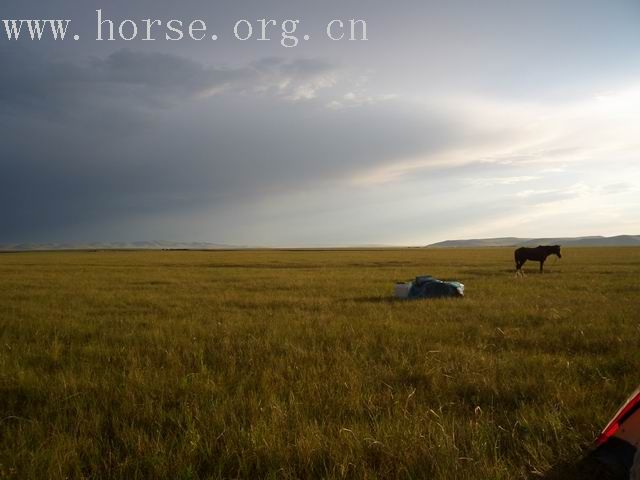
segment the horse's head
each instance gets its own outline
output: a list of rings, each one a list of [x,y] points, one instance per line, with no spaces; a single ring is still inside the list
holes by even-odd
[[[561,248],[559,245],[556,245],[552,246],[550,250],[552,255],[553,254],[557,255],[558,258],[562,258],[561,252]]]

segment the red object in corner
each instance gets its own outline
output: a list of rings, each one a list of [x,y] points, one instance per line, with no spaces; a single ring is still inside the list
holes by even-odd
[[[596,445],[600,446],[607,442],[617,431],[622,423],[640,407],[640,389],[637,389],[618,411],[611,421],[607,425],[596,440]]]

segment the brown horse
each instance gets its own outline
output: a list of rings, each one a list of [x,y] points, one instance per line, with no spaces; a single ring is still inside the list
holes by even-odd
[[[552,246],[539,246],[534,248],[522,247],[515,250],[514,255],[516,267],[516,276],[523,274],[522,267],[527,260],[536,261],[540,262],[540,273],[543,273],[543,265],[549,255],[555,255],[559,258],[562,258],[559,245],[554,245]]]

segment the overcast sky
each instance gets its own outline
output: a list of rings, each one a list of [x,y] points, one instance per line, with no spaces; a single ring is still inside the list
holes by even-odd
[[[68,18],[79,41],[8,41],[0,24],[0,243],[164,240],[271,246],[386,244],[420,245],[449,238],[516,236],[523,237],[640,234],[640,3],[636,0],[473,0],[384,2],[376,0],[323,1],[103,0],[3,0],[0,19]],[[162,19],[203,19],[219,36],[218,41],[95,41],[97,8],[117,24],[124,19]],[[269,42],[234,40],[233,26],[237,19],[266,19],[301,19],[298,35],[311,35],[295,48],[282,48],[276,28]],[[331,42],[323,32],[330,19],[366,19],[369,40]]]

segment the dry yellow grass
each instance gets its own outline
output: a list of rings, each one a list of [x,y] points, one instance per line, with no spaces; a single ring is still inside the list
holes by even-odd
[[[365,478],[508,479],[563,472],[564,478],[578,478],[571,467],[618,405],[640,381],[640,316],[640,249],[570,249],[541,276],[532,264],[525,280],[514,280],[511,249],[453,250],[269,251],[207,252],[73,252],[0,254],[0,478]],[[467,286],[465,299],[392,301],[393,281],[409,279],[420,273],[460,280]]]

